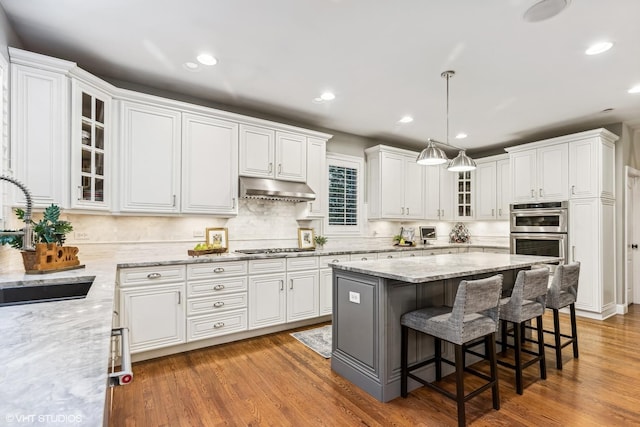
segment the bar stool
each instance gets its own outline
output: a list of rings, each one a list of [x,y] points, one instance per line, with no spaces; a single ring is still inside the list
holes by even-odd
[[[562,349],[570,344],[573,344],[573,354],[574,358],[578,358],[578,342],[576,321],[575,304],[577,296],[580,268],[580,262],[574,262],[567,264],[558,266],[555,272],[547,293],[546,302],[546,306],[553,311],[554,330],[543,331],[554,335],[554,344],[545,344],[547,347],[555,348],[556,358],[556,366],[558,370],[562,370]],[[559,310],[568,306],[570,310],[571,336],[561,333],[559,318]],[[563,343],[561,338],[568,339]]]
[[[488,278],[476,280],[464,280],[460,282],[452,308],[446,307],[430,307],[405,313],[401,318],[401,397],[407,397],[408,378],[411,378],[457,402],[458,426],[465,426],[465,402],[489,388],[492,389],[493,408],[497,410],[500,406],[496,359],[495,334],[498,328],[498,314],[503,276],[499,274]],[[408,332],[410,328],[417,331],[434,337],[435,353],[433,358],[408,366]],[[490,376],[464,366],[463,344],[484,337],[486,353],[490,364]],[[456,390],[455,394],[421,378],[410,372],[435,362],[436,382],[442,378],[441,362],[455,367],[456,377]],[[487,381],[485,384],[465,395],[464,384],[464,371],[475,375]],[[455,362],[442,358],[442,339],[455,345]]]
[[[523,395],[523,387],[522,374],[524,369],[539,362],[540,377],[546,380],[546,366],[543,324],[542,319],[545,309],[545,302],[549,278],[549,271],[546,267],[536,269],[519,271],[510,297],[501,300],[499,316],[501,323],[501,349],[503,353],[509,348],[514,348],[514,364],[498,358],[498,364],[515,370],[516,390],[518,394]],[[524,341],[522,333],[525,323],[536,318],[537,340],[538,352],[522,347]],[[524,363],[522,359],[522,352],[534,356]],[[513,334],[508,334],[508,323],[513,324]],[[513,345],[507,342],[507,336],[513,336]]]

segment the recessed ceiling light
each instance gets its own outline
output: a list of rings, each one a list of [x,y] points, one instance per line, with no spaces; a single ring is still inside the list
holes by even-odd
[[[330,101],[335,99],[335,94],[334,94],[331,92],[325,92],[320,95],[320,99],[324,101]]]
[[[465,133],[461,132],[457,134],[455,138],[458,139],[463,139],[467,137],[468,135]]]
[[[398,121],[401,123],[409,123],[413,121],[414,120],[413,117],[409,116],[404,116]]]
[[[628,90],[628,93],[632,94],[639,93],[640,93],[640,85],[636,85]]]
[[[197,56],[197,60],[202,64],[205,65],[209,65],[211,66],[217,64],[217,59],[211,55],[209,54],[204,54],[204,53]]]
[[[197,63],[191,62],[186,62],[182,65],[186,68],[190,70],[195,70],[199,67]]]
[[[523,15],[523,19],[528,22],[540,22],[552,18],[564,10],[569,4],[570,0],[541,0],[530,7]]]
[[[599,54],[605,52],[610,49],[613,45],[613,43],[609,42],[600,42],[592,45],[585,51],[585,54],[590,55],[594,55]]]

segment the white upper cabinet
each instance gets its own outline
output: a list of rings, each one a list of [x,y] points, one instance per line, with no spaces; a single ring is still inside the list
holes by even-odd
[[[422,219],[424,215],[424,168],[415,162],[418,153],[408,151],[380,145],[365,150],[368,164],[368,202],[370,219]]]
[[[546,201],[559,201],[563,200],[596,197],[615,198],[615,152],[614,143],[619,137],[603,128],[563,136],[514,147],[506,148],[510,155],[512,180],[512,202]]]
[[[200,115],[182,113],[182,170],[181,193],[181,211],[187,213],[203,213],[231,215],[237,215],[238,175],[238,124],[233,122]]]
[[[240,175],[247,176],[267,178],[274,178],[275,144],[275,131],[270,129],[250,125],[240,124],[240,157],[239,161]]]
[[[307,177],[307,137],[302,135],[285,132],[276,131],[276,143],[275,158],[276,162],[275,173],[275,178],[284,180],[305,182]]]
[[[111,109],[111,96],[105,92],[81,81],[73,78],[72,85],[71,134],[71,185],[70,200],[72,208],[110,210],[111,178],[111,158],[113,150],[111,136],[112,132]]]
[[[68,72],[76,64],[16,49],[9,48],[11,64],[11,141],[12,167],[14,176],[28,187],[31,193],[34,207],[45,207],[53,203],[68,208],[70,134],[69,136],[70,94]],[[14,192],[14,203],[24,206],[25,200],[23,194],[16,188]]]
[[[305,182],[307,177],[307,137],[299,134],[274,130],[257,126],[242,124],[240,128],[240,175],[247,176]]]
[[[513,147],[509,149],[511,162],[513,202],[548,201],[559,201],[568,199],[568,146],[565,142],[543,146],[539,148],[533,148],[520,151],[520,147]]]
[[[464,172],[458,172],[454,173],[455,179],[454,214],[456,220],[463,219],[473,219],[475,214],[475,196],[474,192],[475,182],[475,171],[466,171]]]
[[[571,199],[594,197],[615,198],[614,180],[615,172],[615,152],[614,143],[618,137],[607,130],[601,129],[591,132],[581,133],[579,138],[569,142],[569,186]]]
[[[448,171],[445,166],[424,166],[425,180],[425,219],[432,220],[454,220],[454,182],[457,174]]]
[[[502,219],[507,220],[509,215],[510,185],[509,160],[507,155],[501,155],[476,160],[477,166],[475,173],[474,192],[475,190],[475,219],[482,220]]]
[[[122,198],[121,211],[136,212],[179,213],[180,203],[181,129],[181,112],[171,109],[123,100],[121,111],[121,144],[120,149],[121,181],[120,186]]]
[[[307,202],[308,211],[306,217],[309,218],[321,218],[326,215],[327,207],[327,191],[328,182],[326,160],[326,140],[308,137],[307,146],[307,180],[306,182],[316,195],[316,199],[311,202]]]

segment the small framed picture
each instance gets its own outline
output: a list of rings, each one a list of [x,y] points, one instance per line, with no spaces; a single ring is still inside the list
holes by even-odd
[[[298,228],[298,245],[300,249],[310,249],[315,248],[314,230],[310,228]]]
[[[221,248],[228,249],[228,232],[227,228],[206,228],[206,242],[208,245],[212,245],[214,249]]]

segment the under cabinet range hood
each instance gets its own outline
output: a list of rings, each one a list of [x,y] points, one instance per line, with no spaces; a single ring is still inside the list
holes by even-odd
[[[247,198],[273,200],[281,200],[295,202],[314,201],[316,196],[312,189],[305,183],[299,182],[282,181],[273,179],[246,177],[239,177],[239,198]]]

